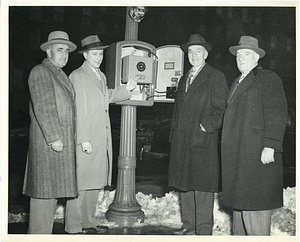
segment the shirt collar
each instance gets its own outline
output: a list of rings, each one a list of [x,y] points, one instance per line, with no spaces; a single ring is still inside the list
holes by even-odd
[[[55,66],[55,69],[56,67],[58,71],[61,71],[62,70],[54,61],[52,57],[48,57],[47,59]]]
[[[195,67],[192,67],[192,68],[194,71],[195,74],[197,71],[202,69],[206,63],[207,62],[203,62],[203,64],[199,66]]]
[[[191,70],[193,70],[192,76],[196,76],[202,69],[204,67],[206,63],[205,61],[201,66],[194,67],[193,66]]]
[[[86,61],[89,67],[90,67],[96,74],[97,70],[101,70],[99,68],[95,68],[91,66],[88,62],[89,61]]]

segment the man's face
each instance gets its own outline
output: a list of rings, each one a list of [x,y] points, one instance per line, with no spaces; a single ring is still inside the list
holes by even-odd
[[[60,68],[64,67],[67,64],[69,56],[69,52],[70,50],[68,45],[64,44],[56,44],[49,46],[49,47],[46,51],[49,58],[52,60],[53,64],[54,64]]]
[[[203,46],[199,45],[193,45],[188,47],[188,57],[189,61],[193,67],[197,67],[202,65],[205,61],[206,57],[207,59],[208,53],[207,51]]]
[[[236,58],[237,66],[239,70],[242,74],[245,74],[252,70],[257,64],[258,58],[259,60],[259,56],[255,51],[248,49],[241,49],[237,50]]]
[[[99,68],[102,62],[103,58],[103,50],[88,50],[88,51],[83,53],[84,56],[88,63],[94,68]]]

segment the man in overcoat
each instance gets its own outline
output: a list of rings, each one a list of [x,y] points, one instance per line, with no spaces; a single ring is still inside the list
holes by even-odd
[[[171,123],[171,145],[168,181],[170,186],[179,189],[181,193],[182,228],[174,232],[174,234],[188,234],[211,235],[214,221],[213,215],[214,193],[219,191],[218,133],[222,123],[223,115],[226,105],[228,90],[226,79],[223,73],[218,70],[213,68],[205,61],[212,46],[203,37],[198,34],[192,34],[188,42],[181,46],[182,50],[188,54],[189,61],[192,66],[188,72],[180,79],[176,94],[173,115]]]
[[[51,234],[52,230],[57,198],[77,197],[76,168],[75,161],[75,91],[69,79],[62,69],[68,62],[69,53],[76,49],[76,45],[70,41],[68,34],[62,31],[54,31],[49,34],[47,42],[43,43],[40,48],[47,53],[47,58],[40,64],[34,67],[30,73],[28,81],[30,96],[29,111],[31,122],[29,132],[29,146],[23,190],[23,194],[31,197],[30,204],[29,224],[28,233],[37,234]]]
[[[258,40],[250,36],[242,36],[238,45],[229,48],[230,53],[236,56],[237,66],[241,74],[233,83],[230,90],[227,107],[224,116],[221,145],[222,155],[222,184],[224,205],[233,208],[233,235],[270,235],[271,215],[272,209],[278,208],[283,205],[283,186],[282,145],[287,117],[287,103],[281,79],[274,72],[263,69],[257,61],[265,55],[265,51],[258,47]]]
[[[114,89],[108,89],[105,75],[99,68],[102,62],[104,49],[109,46],[104,46],[97,35],[86,36],[81,42],[82,47],[79,52],[85,59],[82,66],[72,72],[69,77],[73,84],[76,92],[77,132],[76,157],[77,163],[77,172],[79,195],[78,197],[67,201],[66,207],[65,230],[69,233],[105,233],[109,227],[101,226],[94,216],[96,209],[99,191],[107,185],[111,185],[112,173],[112,164],[113,160],[112,153],[112,147],[111,128],[109,114],[109,104],[114,102],[126,100],[131,97],[130,91],[134,89],[136,85],[136,79],[132,79],[128,81],[127,85],[123,85]]]

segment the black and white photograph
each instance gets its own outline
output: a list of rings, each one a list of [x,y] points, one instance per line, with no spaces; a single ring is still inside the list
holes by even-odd
[[[110,2],[106,1],[19,1],[7,0],[1,2],[1,146],[1,240],[6,241],[133,241],[146,240],[195,241],[201,239],[205,241],[239,241],[246,239],[253,241],[297,241],[299,237],[297,213],[298,202],[297,181],[296,131],[298,100],[298,1],[262,2],[198,1],[185,2],[157,1]]]

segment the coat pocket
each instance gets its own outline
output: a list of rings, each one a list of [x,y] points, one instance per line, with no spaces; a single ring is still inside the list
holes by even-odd
[[[210,134],[201,130],[200,126],[197,125],[192,136],[191,142],[191,146],[192,148],[203,149],[207,149],[211,148],[212,144],[212,134]]]

